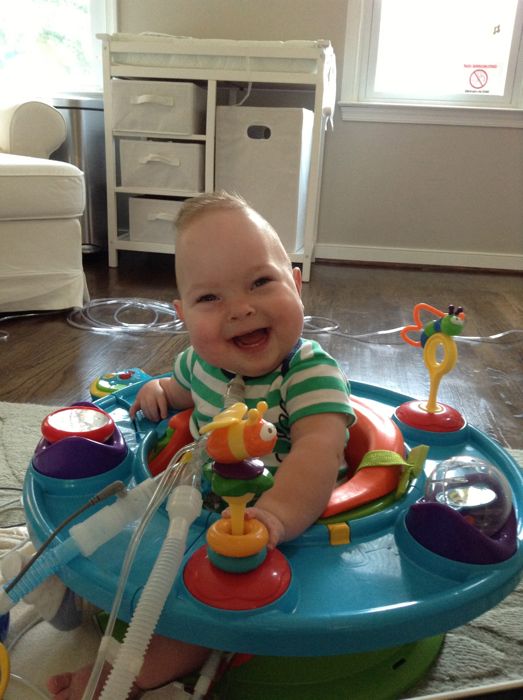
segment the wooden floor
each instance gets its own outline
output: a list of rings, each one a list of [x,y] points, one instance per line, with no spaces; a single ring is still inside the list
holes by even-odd
[[[418,398],[428,398],[429,382],[421,351],[404,343],[395,329],[411,323],[414,304],[424,301],[444,310],[449,303],[464,306],[467,317],[464,335],[480,339],[458,341],[458,361],[455,369],[442,380],[438,400],[457,408],[470,423],[495,438],[505,447],[523,448],[523,275],[466,271],[426,270],[316,263],[313,267],[311,282],[304,285],[303,298],[306,314],[335,321],[339,326],[338,334],[326,333],[319,337],[325,348],[339,360],[351,380],[371,383]],[[175,354],[187,344],[187,336],[155,332],[123,333],[82,330],[67,324],[67,312],[5,319],[0,325],[0,331],[9,332],[8,340],[0,342],[2,376],[0,400],[61,405],[89,398],[89,386],[92,380],[105,372],[130,367],[139,367],[151,374],[169,371]],[[152,299],[170,302],[176,295],[172,256],[120,252],[119,268],[108,269],[104,254],[84,255],[85,270],[92,299]],[[114,326],[114,306],[92,309],[97,326],[100,321]],[[148,323],[153,320],[150,311],[138,316],[120,311],[122,320]],[[490,336],[517,330],[494,340]]]

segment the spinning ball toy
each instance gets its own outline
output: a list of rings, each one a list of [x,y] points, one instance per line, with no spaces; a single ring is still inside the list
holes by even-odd
[[[440,463],[428,478],[425,490],[425,500],[443,504],[460,513],[466,521],[488,536],[494,535],[506,522],[512,509],[512,499],[510,486],[506,478],[499,469],[483,460],[472,457],[461,456],[451,458]]]

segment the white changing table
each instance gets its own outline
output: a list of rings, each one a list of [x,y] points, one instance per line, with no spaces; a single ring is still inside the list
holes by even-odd
[[[161,198],[175,210],[177,203],[202,191],[212,191],[214,187],[215,132],[217,96],[227,89],[232,96],[241,88],[249,86],[292,90],[297,87],[312,92],[314,116],[309,177],[307,185],[303,244],[298,250],[288,250],[291,260],[302,265],[304,282],[309,280],[317,232],[318,210],[325,128],[334,111],[336,80],[335,56],[329,41],[243,41],[199,39],[152,34],[113,34],[99,36],[103,42],[104,72],[104,99],[106,146],[109,266],[117,267],[119,250],[144,251],[174,254],[174,240],[137,240],[128,219],[128,201],[137,197],[154,202]],[[197,85],[204,94],[202,128],[188,134],[176,126],[171,133],[163,124],[158,130],[149,124],[141,129],[139,124],[119,126],[115,108],[115,86],[120,92],[123,79],[135,82],[140,87],[133,103],[156,99],[144,93],[144,81],[150,81],[151,93],[159,81]],[[202,168],[201,177],[192,190],[184,181],[180,187],[170,185],[165,187],[160,182],[130,183],[122,177],[122,150],[140,148],[136,144],[143,140],[153,141],[168,150],[174,143],[196,151],[188,153],[198,158],[196,166]],[[198,94],[193,100],[198,104]]]

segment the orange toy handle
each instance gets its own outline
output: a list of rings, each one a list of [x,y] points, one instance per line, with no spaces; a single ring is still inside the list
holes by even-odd
[[[169,462],[179,449],[193,441],[189,426],[192,412],[192,408],[176,413],[169,421],[169,427],[173,429],[173,434],[167,445],[151,460],[148,466],[152,476],[155,476],[165,470]]]
[[[421,347],[421,341],[412,339],[408,333],[412,331],[419,332],[423,331],[424,325],[421,319],[421,312],[424,311],[428,312],[439,318],[444,317],[446,313],[428,304],[422,302],[417,304],[416,304],[413,310],[413,318],[416,323],[408,325],[401,329],[400,335],[403,340],[410,345],[416,347]]]
[[[430,384],[429,398],[426,404],[426,409],[428,413],[435,413],[440,410],[437,401],[437,394],[442,377],[453,369],[457,360],[457,349],[453,340],[447,336],[441,333],[437,333],[428,339],[423,352],[423,358],[426,366],[429,372]],[[443,356],[440,361],[437,356],[438,350],[443,350]]]
[[[269,538],[268,531],[264,524],[254,518],[245,521],[245,532],[241,535],[233,535],[231,529],[231,522],[229,518],[222,518],[213,523],[208,530],[206,535],[208,546],[215,552],[222,555],[236,558],[252,556],[260,551],[267,545]]]

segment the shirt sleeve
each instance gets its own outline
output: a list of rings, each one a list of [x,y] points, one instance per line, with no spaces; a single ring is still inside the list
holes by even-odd
[[[192,383],[193,350],[190,346],[189,347],[177,355],[174,363],[173,372],[173,376],[178,383],[187,391],[191,391]]]
[[[290,424],[306,416],[324,413],[341,413],[347,416],[347,425],[351,425],[355,419],[355,415],[350,403],[350,386],[343,372],[336,361],[322,349],[320,345],[314,341],[304,341],[289,364],[289,368],[282,385],[282,395],[285,400]]]

